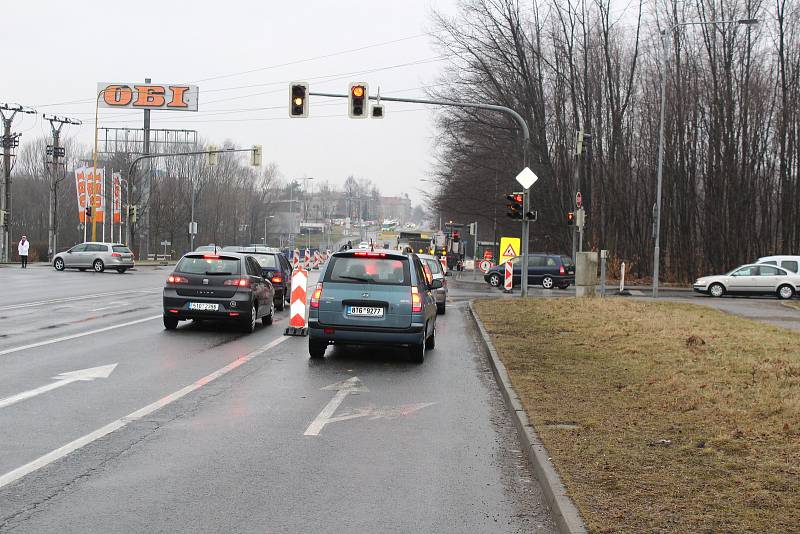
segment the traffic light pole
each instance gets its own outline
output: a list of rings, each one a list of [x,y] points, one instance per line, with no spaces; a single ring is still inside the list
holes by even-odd
[[[523,168],[527,168],[529,164],[529,155],[530,135],[528,125],[520,114],[510,108],[498,105],[472,102],[458,102],[454,101],[408,98],[380,96],[380,101],[412,103],[428,105],[480,109],[503,113],[510,116],[516,121],[523,133]],[[525,217],[522,222],[522,242],[521,246],[522,264],[522,273],[528,273],[529,227],[530,222]],[[314,96],[349,99],[349,94],[344,94],[313,92],[309,92],[308,96]],[[527,187],[524,191],[524,213],[528,213],[530,206],[530,191]],[[528,293],[527,280],[526,275],[525,282],[521,284],[521,296],[526,297]],[[377,96],[369,95],[369,100],[378,100]]]

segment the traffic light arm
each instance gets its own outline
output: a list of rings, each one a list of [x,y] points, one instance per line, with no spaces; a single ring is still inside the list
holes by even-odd
[[[139,156],[132,161],[129,167],[128,176],[129,180],[132,176],[136,166],[139,162],[148,159],[153,159],[180,156],[187,156],[208,154],[217,153],[231,153],[246,152],[253,153],[255,149],[253,148],[246,149],[222,149],[212,150],[196,151],[176,153],[160,154],[151,154]]]

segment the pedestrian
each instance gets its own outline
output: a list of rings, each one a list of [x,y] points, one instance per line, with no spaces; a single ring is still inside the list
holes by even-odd
[[[18,245],[18,251],[21,261],[21,265],[22,269],[27,268],[27,264],[29,248],[30,244],[25,235],[23,235]]]

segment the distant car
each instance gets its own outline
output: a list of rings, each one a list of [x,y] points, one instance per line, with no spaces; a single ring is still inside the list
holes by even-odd
[[[291,293],[291,266],[287,258],[277,249],[257,245],[239,246],[227,246],[222,249],[223,252],[237,252],[253,256],[260,265],[262,276],[268,279],[272,284],[275,290],[274,300],[276,310],[281,311],[285,309],[285,304],[288,303]]]
[[[771,256],[759,258],[755,263],[762,264],[776,265],[793,272],[796,273],[800,272],[800,256],[792,255],[774,255],[776,256]]]
[[[436,256],[420,254],[417,256],[422,260],[424,268],[426,266],[426,275],[429,270],[432,278],[442,280],[442,287],[433,290],[437,305],[437,313],[441,315],[446,313],[446,306],[448,291],[447,282],[440,260]]]
[[[547,290],[556,287],[566,289],[575,281],[575,264],[569,256],[553,254],[535,253],[529,254],[528,275],[528,285],[540,285]],[[500,264],[491,269],[484,275],[484,279],[493,287],[503,287],[505,272],[505,264]],[[522,257],[513,258],[512,282],[514,286],[519,287],[521,283]]]
[[[800,275],[778,266],[763,264],[748,264],[737,267],[725,274],[701,277],[693,284],[694,291],[707,294],[714,297],[721,297],[726,294],[772,294],[783,300],[789,299],[796,294],[800,285]]]
[[[74,246],[66,251],[55,254],[53,261],[53,266],[58,272],[73,268],[83,271],[90,269],[100,273],[107,269],[113,269],[121,274],[133,268],[135,264],[132,251],[125,245],[119,243],[101,242],[86,242]]]
[[[192,252],[183,256],[167,279],[163,292],[163,321],[165,329],[173,331],[181,320],[224,320],[237,322],[246,333],[254,332],[257,321],[260,317],[264,325],[272,324],[275,310],[274,299],[275,292],[271,282],[263,277],[260,267],[254,256],[232,252],[222,252],[218,254]]]
[[[434,348],[436,328],[436,302],[432,291],[443,286],[440,279],[428,280],[421,260],[416,255],[389,250],[364,251],[350,250],[333,254],[327,263],[311,296],[309,312],[309,353],[311,358],[322,358],[329,344],[363,344],[408,346],[413,361],[423,363],[425,351]]]
[[[215,253],[222,249],[224,247],[213,244],[208,244],[210,245],[197,246],[199,247],[195,248],[194,252],[210,252]]]
[[[365,241],[361,241],[357,246],[358,249],[365,250],[369,248],[369,243]]]

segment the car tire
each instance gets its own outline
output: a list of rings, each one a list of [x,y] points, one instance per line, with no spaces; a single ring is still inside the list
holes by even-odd
[[[62,258],[56,258],[53,263],[55,270],[60,271],[64,271],[65,269],[65,264]]]
[[[710,286],[708,290],[708,294],[713,297],[722,297],[725,292],[724,286],[719,283],[715,283]]]
[[[777,297],[782,300],[789,300],[794,296],[795,292],[793,288],[789,285],[785,284],[780,286],[777,290]]]
[[[498,273],[494,273],[490,275],[489,280],[489,284],[493,287],[498,287],[498,289],[501,285],[501,278],[499,274]]]
[[[254,332],[255,330],[257,318],[257,312],[255,304],[251,304],[251,308],[250,312],[246,318],[242,321],[241,328],[244,333],[250,334]]]
[[[414,344],[409,347],[410,358],[412,362],[422,364],[424,360],[426,349],[426,339],[423,333],[423,338],[421,343]]]
[[[285,298],[285,294],[281,294],[279,299],[274,300],[275,308],[278,311],[284,311],[286,302]]]
[[[542,280],[541,284],[544,289],[552,289],[554,286],[554,282],[552,277],[550,276],[544,276]]]
[[[169,330],[174,330],[177,328],[179,321],[176,317],[170,317],[165,315],[163,318],[164,329]]]
[[[100,273],[104,272],[105,268],[103,261],[99,259],[98,259],[93,262],[92,267],[95,272]]]
[[[434,327],[433,330],[431,334],[426,341],[425,350],[431,350],[435,348],[436,342],[436,328],[434,323]]]
[[[442,315],[446,314],[446,303],[441,303],[443,304],[437,304],[437,313],[438,315]]]
[[[568,289],[570,284],[563,284],[559,286],[558,285],[559,289],[564,290]]]
[[[262,324],[265,326],[269,326],[273,324],[275,310],[275,306],[274,301],[271,305],[269,314],[262,317]]]
[[[311,359],[320,359],[324,357],[327,347],[327,342],[318,340],[309,339],[309,355]]]
[[[125,268],[118,268],[116,269],[119,274],[123,274],[125,273],[127,269]]]

